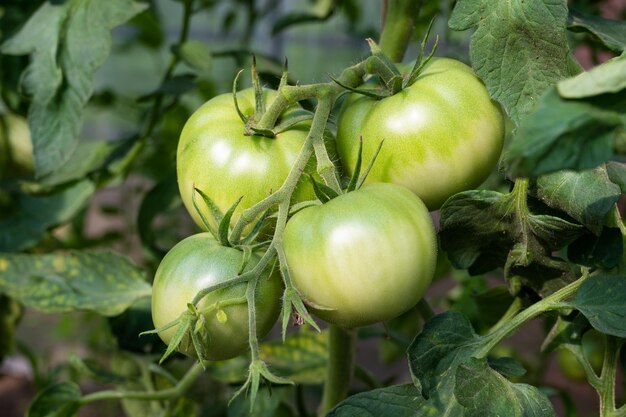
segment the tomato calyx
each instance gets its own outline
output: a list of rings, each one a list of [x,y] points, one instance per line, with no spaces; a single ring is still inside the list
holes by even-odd
[[[435,39],[434,45],[428,55],[425,55],[426,45],[433,24],[434,18],[430,23],[421,44],[419,53],[414,65],[408,74],[402,74],[395,63],[385,54],[375,41],[369,38],[367,40],[370,47],[371,55],[366,61],[367,72],[377,77],[381,80],[382,87],[368,88],[356,88],[346,85],[338,80],[331,77],[332,80],[343,88],[352,92],[370,97],[378,100],[395,95],[404,89],[410,86],[416,81],[423,70],[435,54],[438,44],[438,35]]]

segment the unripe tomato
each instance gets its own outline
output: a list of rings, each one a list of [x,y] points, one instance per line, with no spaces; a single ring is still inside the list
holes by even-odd
[[[448,197],[459,192],[474,188],[482,183],[492,171],[498,160],[503,146],[504,126],[503,117],[499,108],[490,98],[486,88],[469,67],[460,62],[450,59],[432,59],[415,82],[395,95],[379,100],[352,93],[344,104],[338,119],[337,148],[341,160],[350,175],[356,164],[360,136],[363,140],[363,157],[366,162],[371,158],[382,139],[384,143],[366,182],[391,182],[405,186],[421,198],[430,210],[437,210]]]
[[[159,328],[175,320],[188,309],[188,305],[199,291],[209,286],[237,277],[244,255],[239,249],[221,246],[209,233],[201,233],[186,238],[173,247],[166,255],[157,269],[153,285],[152,302],[152,315],[155,328]],[[219,304],[231,299],[245,296],[247,284],[243,283],[212,292],[202,299],[198,306],[199,311],[210,306],[218,306],[204,315],[204,329],[207,336],[205,342],[205,359],[222,360],[235,357],[245,352],[248,347],[248,307],[246,302],[218,308]],[[264,337],[276,322],[280,309],[280,300],[282,293],[282,281],[278,273],[274,272],[271,276],[266,271],[258,280],[255,298],[257,329],[257,336]],[[179,347],[180,351],[192,357],[196,356],[190,338],[185,338]],[[167,344],[175,334],[177,326],[158,333],[162,340]],[[253,254],[248,264],[248,270],[260,260],[258,254]]]
[[[308,132],[309,122],[299,123],[274,138],[270,138],[258,135],[244,136],[245,125],[236,112],[232,94],[222,94],[208,101],[191,116],[183,128],[177,150],[177,173],[180,192],[185,206],[198,225],[205,230],[204,225],[193,204],[192,198],[194,186],[207,194],[224,214],[239,197],[243,198],[233,216],[232,223],[236,221],[243,210],[252,206],[280,188],[299,154]],[[243,114],[250,117],[255,111],[254,89],[248,89],[238,93],[238,104]],[[308,181],[302,181],[295,191],[293,200],[300,201],[316,198]],[[200,197],[196,199],[207,220],[212,222],[213,218]],[[271,90],[263,90],[268,108],[275,98],[277,93]],[[217,226],[211,223],[212,228]]]
[[[428,210],[419,198],[406,188],[393,184],[373,184],[356,191],[341,195],[323,205],[310,207],[298,212],[288,221],[284,234],[284,248],[288,266],[293,284],[311,306],[321,306],[332,310],[312,309],[315,314],[330,323],[349,328],[391,319],[405,312],[417,303],[428,287],[433,277],[436,264],[436,235]]]

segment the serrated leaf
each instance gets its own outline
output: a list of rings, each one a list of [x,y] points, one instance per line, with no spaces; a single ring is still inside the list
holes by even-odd
[[[79,408],[78,400],[83,396],[78,386],[71,382],[59,382],[46,388],[37,395],[26,413],[26,417],[71,417],[75,416]]]
[[[507,173],[513,177],[522,176],[533,177],[552,172],[566,169],[581,170],[593,168],[610,159],[614,153],[614,144],[625,122],[618,112],[626,108],[626,94],[605,96],[596,100],[567,100],[559,96],[555,88],[551,88],[542,98],[535,112],[525,119],[518,130],[506,156]]]
[[[465,30],[476,27],[476,31],[471,35],[470,54],[472,66],[478,75],[485,83],[492,97],[504,105],[507,112],[516,123],[533,110],[540,97],[547,88],[570,75],[569,63],[571,55],[566,37],[567,3],[562,0],[552,0],[534,1],[514,0],[505,2],[486,0],[458,0],[449,21],[450,28],[454,30]]]
[[[618,275],[596,275],[588,278],[580,287],[573,302],[573,306],[584,314],[594,328],[603,333],[623,338],[626,338],[626,276]]]
[[[432,415],[427,413],[421,414],[419,412],[427,410],[426,402],[421,396],[419,392],[415,386],[411,384],[406,384],[382,388],[364,392],[351,396],[336,406],[326,417],[415,417],[423,415]]]
[[[211,70],[213,61],[211,51],[204,42],[196,40],[190,40],[176,48],[175,51],[185,63],[202,74],[207,73]]]
[[[576,32],[583,31],[587,31],[593,35],[607,47],[612,50],[618,52],[626,49],[626,22],[622,20],[612,20],[603,18],[599,16],[593,16],[587,15],[570,6],[567,24],[569,29]]]
[[[455,395],[460,404],[465,407],[464,417],[476,417],[505,415],[512,417],[554,417],[555,413],[548,398],[535,387],[524,384],[513,384],[489,367],[486,360],[471,358],[457,368],[456,375]]]
[[[448,254],[451,261],[457,268],[466,269],[473,275],[484,273],[499,267],[505,268],[505,277],[511,286],[512,280],[517,280],[542,295],[547,295],[574,279],[573,271],[569,270],[566,262],[554,256],[553,252],[567,245],[584,231],[579,225],[555,216],[547,207],[538,203],[532,209],[528,209],[526,192],[518,193],[515,188],[511,194],[502,194],[494,191],[478,190],[464,192],[457,194],[446,201],[441,210],[441,223],[440,238],[442,247]]]
[[[599,235],[602,230],[606,216],[613,208],[621,196],[621,191],[619,186],[611,182],[604,167],[599,167],[593,170],[579,172],[565,171],[547,175],[540,177],[537,182],[537,197],[549,206],[561,210],[591,230],[594,234]]]
[[[83,181],[78,183],[51,195],[33,196],[22,194],[17,195],[17,209],[14,214],[0,221],[0,252],[18,251],[29,248],[35,245],[41,240],[48,229],[66,222],[74,216],[77,212],[83,208],[95,190],[94,185],[89,181]]]
[[[36,174],[41,177],[51,173],[67,161],[77,145],[84,108],[92,93],[92,79],[95,72],[105,61],[111,46],[111,30],[146,8],[146,5],[129,0],[68,0],[60,4],[46,2],[36,11],[18,33],[2,45],[2,53],[15,55],[32,54],[31,63],[24,74],[23,82],[26,92],[32,96],[28,119],[33,143]]]
[[[151,295],[151,287],[146,281],[144,273],[126,258],[112,252],[71,252],[66,255],[58,254],[40,255],[0,254],[0,292],[11,296],[26,306],[46,312],[67,312],[77,310],[85,310],[94,311],[102,315],[111,316],[119,314],[125,310],[137,299]]]

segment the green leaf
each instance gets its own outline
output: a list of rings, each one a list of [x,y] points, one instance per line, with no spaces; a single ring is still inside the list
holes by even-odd
[[[618,266],[624,252],[624,245],[622,235],[618,228],[608,227],[604,227],[598,237],[590,233],[585,234],[568,246],[567,255],[569,260],[578,264],[594,268],[611,269]]]
[[[552,254],[574,240],[584,231],[581,226],[551,213],[549,208],[537,202],[532,209],[528,207],[526,192],[518,183],[511,194],[502,194],[494,191],[478,190],[464,192],[457,194],[446,201],[441,210],[441,223],[440,238],[442,247],[447,253],[453,265],[460,269],[467,269],[473,275],[484,273],[499,267],[505,267],[505,276],[510,286],[515,281],[519,281],[541,295],[546,295],[558,289],[575,278],[567,263]]]
[[[100,140],[98,141],[80,141],[67,162],[62,165],[48,176],[42,177],[38,184],[45,186],[55,186],[83,179],[89,174],[104,167],[109,158],[120,148],[120,143]]]
[[[33,142],[36,173],[39,178],[54,171],[69,159],[77,144],[85,106],[92,93],[92,80],[94,72],[106,61],[111,45],[111,30],[146,8],[146,5],[129,0],[68,0],[61,4],[46,2],[35,12],[18,33],[2,45],[2,53],[15,55],[32,54],[31,63],[24,74],[23,82],[26,92],[32,96],[28,119]]]
[[[6,356],[12,352],[14,345],[14,336],[16,327],[21,316],[21,312],[22,310],[19,304],[14,300],[4,295],[0,295],[0,365]]]
[[[412,375],[421,385],[423,395],[427,398],[437,397],[441,380],[452,378],[458,365],[471,357],[479,346],[480,337],[476,334],[469,321],[463,314],[452,311],[448,311],[433,318],[426,323],[421,333],[417,336],[408,349],[409,364]]]
[[[112,384],[124,384],[129,379],[125,376],[118,374],[107,369],[95,360],[91,359],[83,359],[75,355],[70,355],[69,361],[74,369],[84,375],[103,383]]]
[[[612,50],[618,52],[626,49],[626,22],[622,20],[615,20],[605,19],[601,17],[587,15],[570,6],[567,24],[569,29],[576,32],[586,31],[593,35],[607,47]]]
[[[221,243],[225,246],[230,246],[229,237],[229,228],[231,219],[237,207],[243,198],[242,195],[227,211],[222,218],[219,223],[218,228],[218,236]]]
[[[626,94],[603,96],[586,100],[568,100],[561,97],[553,87],[541,100],[535,112],[525,119],[518,130],[506,156],[507,173],[512,177],[525,176],[535,177],[544,174],[565,169],[582,170],[595,167],[611,158],[614,152],[613,147],[624,124],[623,117],[617,112],[623,112],[626,107]]]
[[[597,235],[601,233],[607,214],[612,210],[615,203],[619,200],[621,193],[620,187],[610,180],[605,167],[599,167],[593,170],[578,172],[567,171],[546,175],[539,178],[537,182],[537,197],[549,206],[563,211]]]
[[[573,306],[584,314],[594,328],[603,333],[623,338],[626,338],[626,276],[618,275],[596,275],[588,278],[579,288],[573,303]]]
[[[150,296],[151,288],[145,279],[144,273],[126,258],[112,252],[71,252],[67,255],[55,254],[44,255],[4,254],[0,255],[0,292],[16,299],[26,306],[46,312],[67,312],[77,310],[90,310],[106,316],[118,315],[125,310],[138,298]]]
[[[430,415],[432,414],[420,414],[420,410],[425,410],[426,403],[415,386],[411,384],[406,384],[382,388],[364,392],[351,396],[336,406],[326,417],[413,417]]]
[[[571,78],[560,81],[557,85],[557,89],[561,97],[571,99],[575,99],[591,97],[603,94],[618,93],[626,88],[626,54],[610,60],[588,71]],[[624,29],[626,32],[626,24]]]
[[[476,26],[476,30],[471,36],[470,57],[474,70],[485,83],[492,97],[504,105],[507,112],[516,123],[533,110],[540,97],[547,88],[569,75],[569,64],[571,57],[566,35],[567,5],[564,0],[527,1],[521,0],[501,1],[481,0],[458,0],[448,23],[452,30],[466,30]]]
[[[501,374],[501,375],[511,377],[520,377],[526,374],[526,370],[519,362],[512,358],[506,357],[502,357],[493,359],[492,358],[488,358],[489,367]]]
[[[535,387],[525,384],[513,384],[489,367],[485,359],[471,358],[456,369],[456,378],[455,395],[459,403],[465,407],[464,417],[502,416],[521,417],[554,417],[555,413],[548,398]]]
[[[208,73],[211,69],[213,64],[212,53],[205,43],[197,40],[190,40],[181,45],[174,48],[174,52],[188,65],[199,73],[204,74]]]
[[[83,208],[95,190],[94,185],[89,181],[83,181],[51,195],[33,196],[22,194],[17,195],[17,210],[13,215],[0,221],[0,252],[17,251],[29,248],[35,245],[41,240],[48,229],[66,222],[72,218],[75,214]]]
[[[37,395],[26,413],[26,417],[71,417],[75,416],[79,408],[78,400],[81,398],[81,392],[78,386],[71,382],[60,382],[46,388]]]

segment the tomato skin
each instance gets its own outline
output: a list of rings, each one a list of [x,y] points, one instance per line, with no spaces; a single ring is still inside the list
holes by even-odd
[[[340,159],[350,175],[355,168],[360,137],[363,138],[363,160],[369,162],[382,139],[384,143],[366,182],[391,182],[407,187],[420,197],[431,211],[438,209],[448,197],[459,192],[477,187],[490,175],[498,160],[503,146],[504,128],[503,116],[498,106],[492,102],[485,87],[468,66],[452,59],[440,58],[431,60],[415,83],[392,96],[379,100],[353,93],[345,102],[338,119],[337,148]]]
[[[394,184],[371,184],[360,189],[340,196],[320,206],[309,207],[297,213],[288,221],[284,234],[284,248],[288,266],[293,284],[309,304],[329,308],[333,310],[312,309],[315,314],[329,323],[349,328],[391,319],[405,312],[416,304],[429,286],[435,270],[437,249],[435,229],[427,209],[418,197],[405,188]]]
[[[274,138],[270,138],[258,135],[244,136],[245,126],[236,111],[232,94],[222,94],[208,101],[192,114],[183,128],[177,150],[177,174],[180,192],[186,209],[201,228],[206,229],[193,204],[192,198],[194,186],[208,195],[224,214],[242,195],[243,197],[232,218],[233,225],[243,210],[252,206],[280,188],[287,176],[300,151],[308,133],[309,122],[299,123]],[[254,89],[246,89],[237,94],[239,107],[245,116],[251,116],[255,111]],[[294,201],[301,201],[315,198],[311,185],[303,180],[294,192]],[[215,229],[213,218],[201,198],[197,198],[198,205],[211,225]],[[266,106],[270,106],[277,94],[274,90],[264,90]],[[292,108],[286,114],[296,109]]]
[[[182,240],[168,252],[157,269],[153,285],[152,304],[152,315],[155,328],[159,328],[175,320],[183,313],[198,291],[209,286],[236,277],[242,263],[243,252],[237,249],[222,246],[208,233],[199,233]],[[206,359],[215,360],[222,360],[238,356],[248,350],[248,316],[247,303],[226,306],[222,309],[228,319],[222,324],[217,317],[217,309],[206,314],[204,327],[208,335],[208,343],[205,354]],[[257,333],[259,337],[265,336],[276,322],[280,309],[280,300],[282,293],[282,281],[278,273],[273,273],[270,277],[266,271],[259,279],[255,298],[257,326]],[[217,302],[245,296],[247,284],[243,283],[212,292],[199,303],[198,309],[212,305]],[[178,349],[190,357],[196,356],[190,340],[185,338]],[[167,344],[176,332],[177,326],[158,333],[162,340]],[[253,267],[259,259],[258,254],[253,254],[247,269]]]

